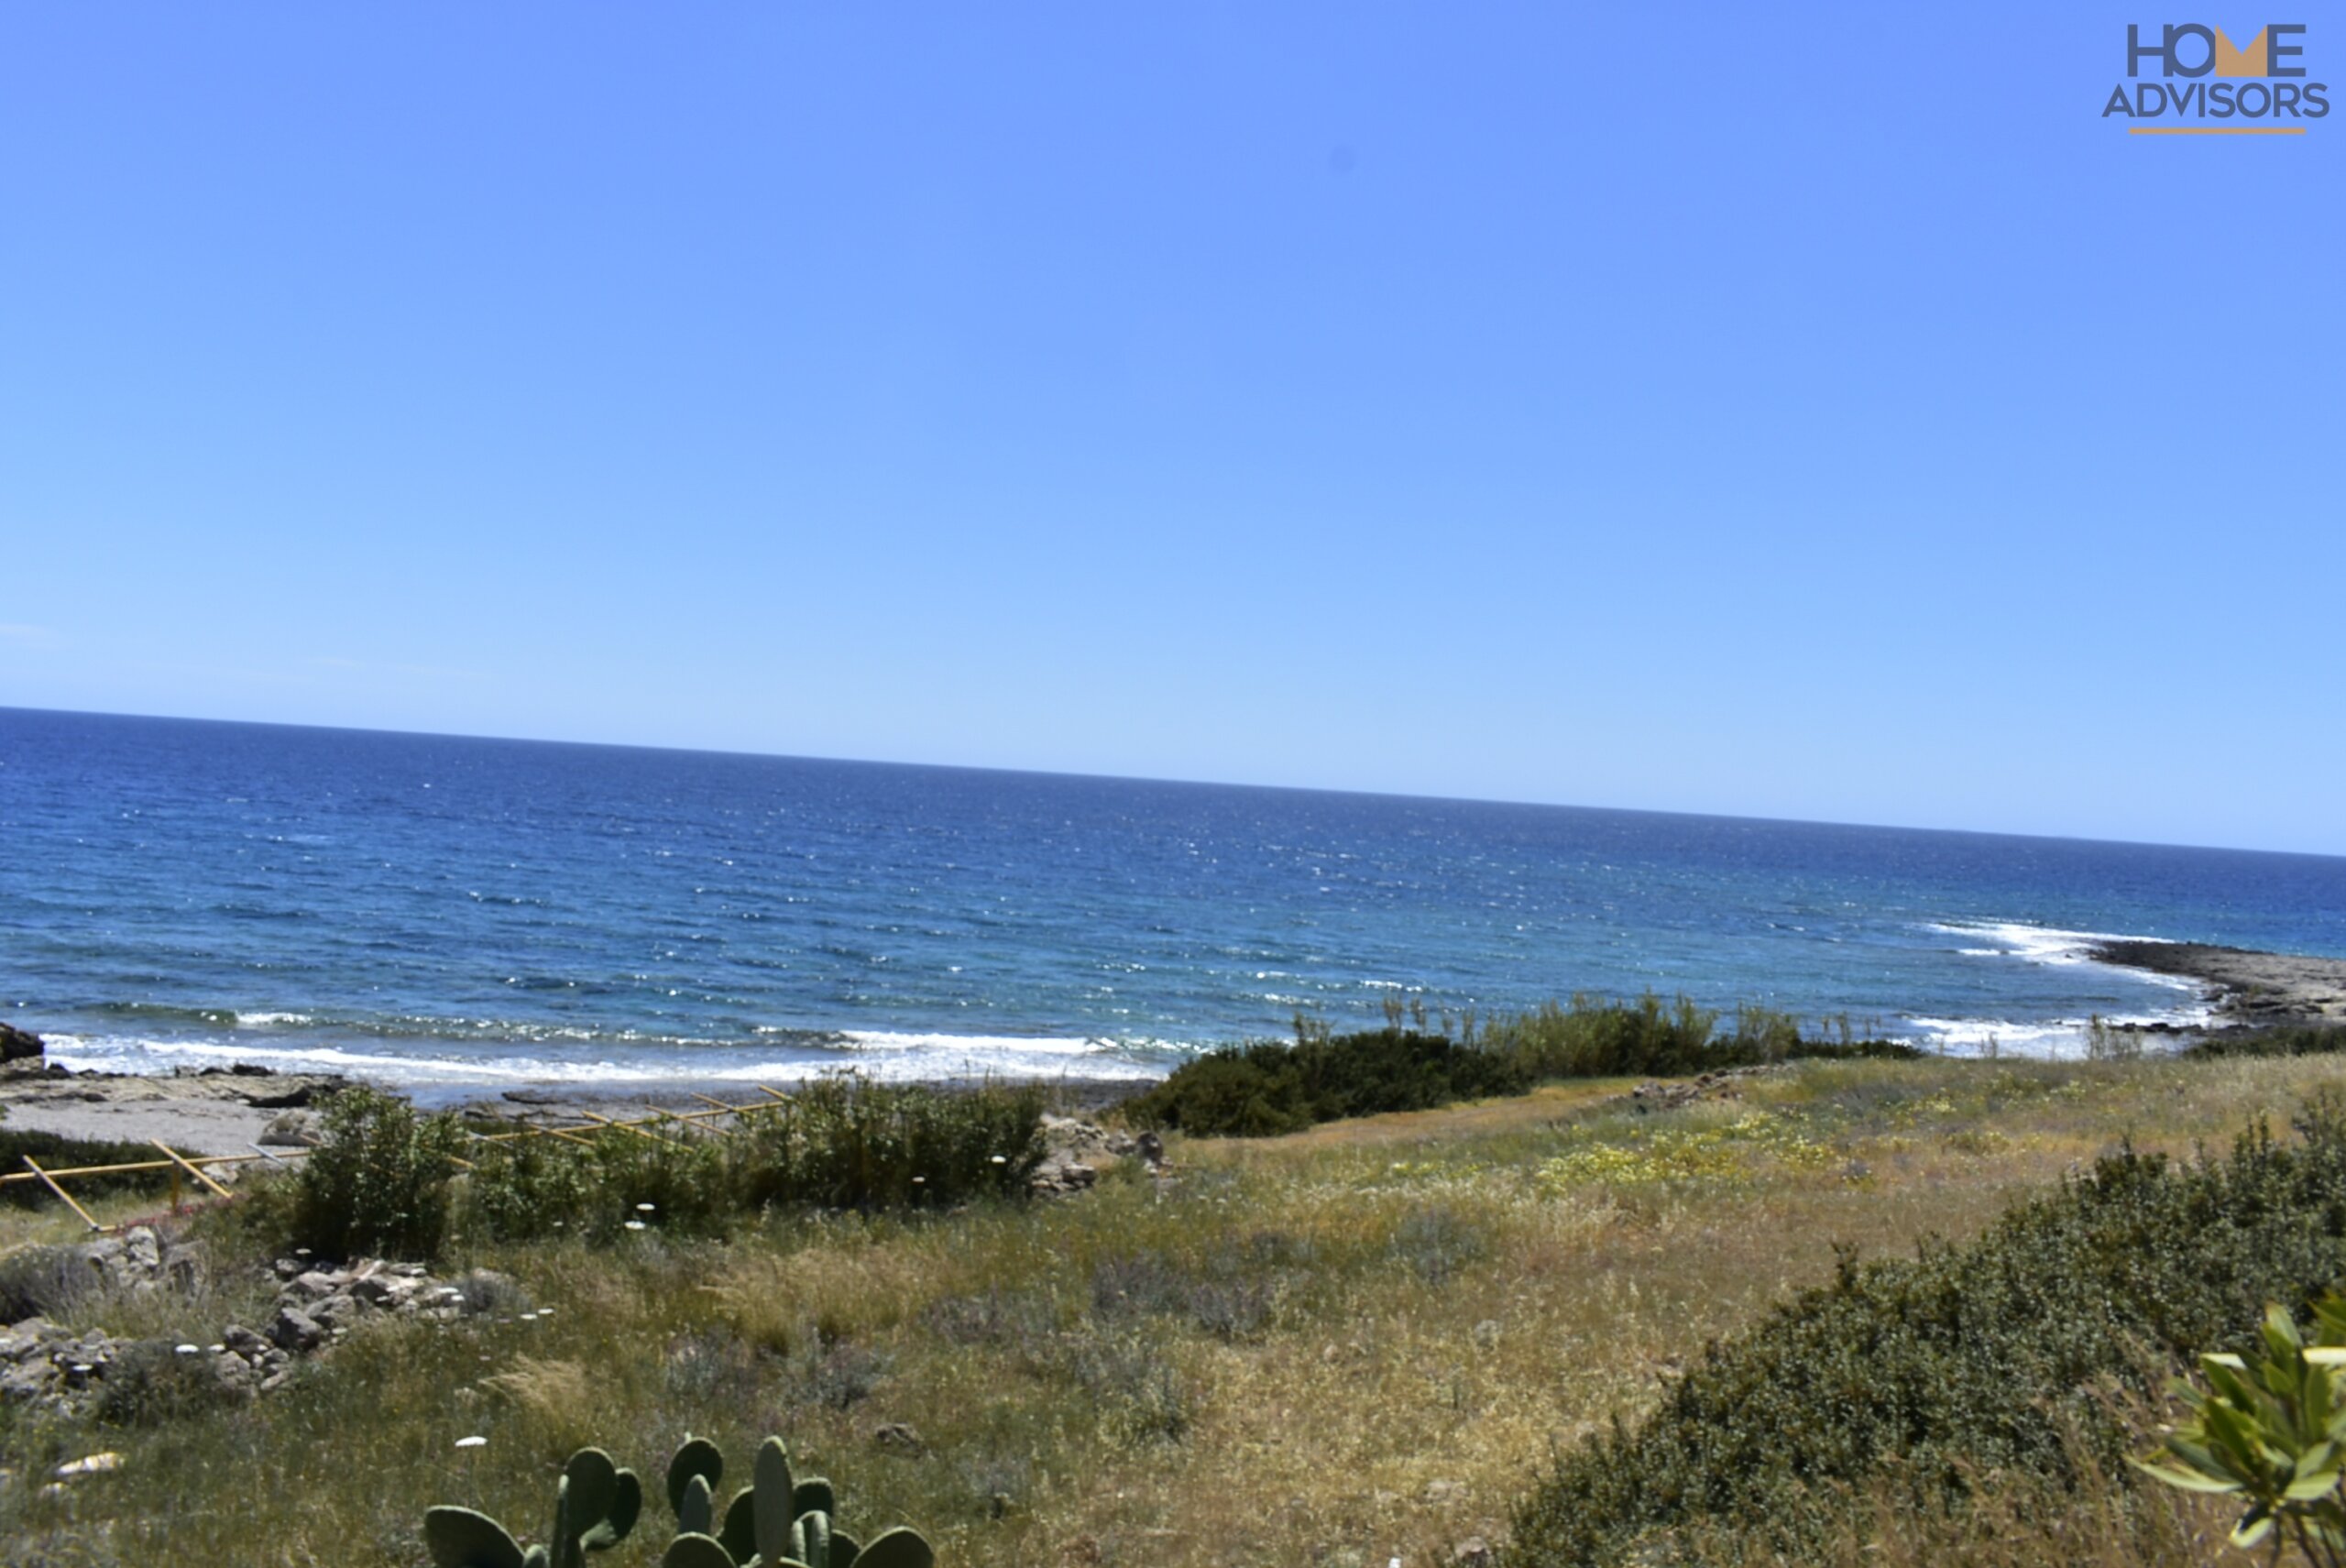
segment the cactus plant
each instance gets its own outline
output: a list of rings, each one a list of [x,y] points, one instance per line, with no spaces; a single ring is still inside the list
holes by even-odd
[[[694,1488],[721,1460],[709,1466],[713,1447],[687,1464],[682,1449],[671,1471],[671,1483],[685,1504],[678,1509],[682,1530],[661,1559],[661,1568],[933,1568],[934,1554],[925,1539],[906,1528],[889,1530],[866,1546],[835,1525],[836,1490],[826,1478],[795,1476],[785,1444],[771,1436],[761,1444],[753,1464],[753,1484],[737,1494],[727,1508],[721,1530],[711,1535]]]
[[[755,1455],[752,1484],[735,1494],[718,1524],[713,1500],[724,1466],[721,1453],[705,1439],[688,1438],[669,1463],[665,1486],[680,1529],[658,1559],[659,1568],[934,1568],[935,1554],[926,1540],[914,1530],[896,1527],[865,1544],[835,1525],[836,1491],[826,1478],[794,1476],[785,1445],[769,1436]],[[437,1568],[584,1568],[584,1553],[613,1546],[631,1531],[641,1506],[641,1486],[632,1472],[618,1468],[600,1449],[585,1449],[573,1455],[556,1486],[554,1528],[550,1542],[524,1551],[498,1522],[471,1509],[436,1507],[425,1515],[424,1540]]]
[[[723,1475],[724,1463],[721,1452],[708,1439],[688,1436],[672,1458],[666,1475],[666,1489],[672,1510],[682,1519],[685,1496],[691,1480],[696,1476],[702,1479],[712,1495]]]
[[[427,1510],[422,1537],[436,1568],[583,1568],[586,1552],[607,1551],[629,1536],[641,1512],[641,1486],[634,1472],[619,1467],[601,1449],[586,1448],[573,1453],[556,1485],[554,1528],[549,1542],[523,1551],[501,1524],[474,1509],[438,1506]]]

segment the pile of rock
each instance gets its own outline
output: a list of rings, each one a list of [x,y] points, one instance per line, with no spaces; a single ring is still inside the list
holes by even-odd
[[[108,1376],[131,1360],[161,1356],[202,1357],[222,1387],[239,1395],[270,1392],[291,1379],[297,1360],[324,1350],[371,1318],[411,1318],[442,1321],[527,1309],[526,1296],[510,1277],[478,1268],[455,1280],[433,1277],[422,1266],[367,1259],[338,1268],[320,1268],[301,1258],[285,1258],[275,1265],[280,1285],[265,1331],[231,1323],[211,1345],[115,1338],[97,1330],[76,1333],[37,1313],[0,1330],[0,1398],[71,1412],[82,1412],[103,1397]],[[57,1285],[60,1303],[93,1289],[120,1295],[193,1287],[199,1273],[196,1258],[144,1226],[73,1247],[49,1248],[38,1273]]]
[[[1048,1152],[1030,1179],[1030,1190],[1036,1196],[1047,1198],[1070,1195],[1093,1186],[1102,1166],[1135,1153],[1138,1146],[1130,1134],[1110,1130],[1083,1119],[1046,1114],[1041,1124]]]
[[[1739,1091],[1734,1086],[1738,1080],[1774,1069],[1765,1067],[1748,1067],[1708,1072],[1690,1080],[1675,1082],[1649,1081],[1636,1086],[1627,1097],[1633,1110],[1641,1114],[1655,1111],[1678,1109],[1704,1099],[1739,1100]]]
[[[455,1283],[433,1277],[420,1265],[366,1260],[339,1269],[318,1269],[297,1258],[282,1258],[274,1266],[283,1283],[269,1333],[274,1343],[304,1354],[345,1335],[370,1317],[381,1315],[443,1321],[526,1306],[526,1298],[510,1277],[477,1267]]]
[[[34,1317],[0,1331],[0,1398],[38,1401],[52,1406],[75,1406],[93,1393],[123,1344],[100,1332],[78,1335],[40,1317]]]

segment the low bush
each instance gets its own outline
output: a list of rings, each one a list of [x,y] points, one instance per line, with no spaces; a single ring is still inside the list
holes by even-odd
[[[1731,1027],[1722,1030],[1720,1016],[1683,996],[1668,1005],[1650,992],[1632,1003],[1608,1002],[1576,994],[1567,1005],[1551,1002],[1527,1013],[1498,1019],[1486,1025],[1474,1044],[1508,1058],[1534,1080],[1598,1077],[1682,1076],[1801,1059],[1913,1058],[1923,1053],[1899,1041],[1858,1038],[1842,1020],[1837,1039],[1804,1035],[1796,1017],[1770,1009],[1748,1005],[1738,1010]]]
[[[292,1178],[290,1204],[283,1219],[286,1244],[333,1260],[378,1254],[427,1260],[437,1254],[444,1235],[449,1209],[449,1181],[465,1133],[453,1114],[420,1114],[406,1099],[358,1085],[336,1094],[324,1108],[322,1139]]]
[[[210,1356],[181,1354],[169,1340],[141,1340],[120,1345],[99,1383],[93,1412],[99,1420],[119,1425],[157,1425],[187,1419],[236,1405],[245,1396],[242,1390],[217,1376]]]
[[[652,1136],[606,1132],[589,1141],[535,1137],[475,1145],[464,1186],[466,1221],[488,1237],[510,1241],[565,1234],[608,1241],[630,1226],[696,1236],[721,1236],[744,1219],[771,1207],[898,1208],[948,1206],[979,1198],[1020,1195],[1046,1151],[1040,1130],[1045,1091],[1040,1086],[989,1086],[959,1092],[841,1078],[809,1082],[789,1100],[743,1113],[721,1133],[660,1132]]]
[[[2204,1058],[2253,1057],[2289,1057],[2346,1053],[2346,1025],[2307,1025],[2274,1028],[2252,1034],[2212,1036],[2196,1043],[2184,1054]]]
[[[1167,1127],[1208,1135],[1271,1135],[1343,1117],[1431,1108],[1467,1099],[1523,1092],[1533,1080],[1508,1055],[1454,1043],[1442,1036],[1388,1029],[1332,1037],[1307,1036],[1294,1043],[1263,1042],[1219,1050],[1178,1068],[1168,1080],[1124,1105],[1124,1115],[1139,1125]]]
[[[1853,1499],[1891,1488],[1924,1513],[1958,1508],[1979,1477],[2012,1474],[2075,1486],[2082,1459],[2104,1475],[2121,1475],[2131,1435],[2111,1413],[2113,1402],[2140,1401],[2196,1351],[2252,1333],[2268,1299],[2302,1303],[2346,1271],[2346,1111],[2323,1098],[2299,1117],[2295,1146],[2253,1127],[2224,1156],[2181,1166],[2124,1149],[2051,1195],[2022,1205],[1973,1244],[1862,1266],[1845,1260],[1833,1285],[1806,1292],[1744,1335],[1710,1347],[1647,1418],[1606,1433],[1562,1459],[1517,1512],[1508,1563],[1518,1568],[1678,1561],[1691,1541],[1730,1540],[1751,1561],[1811,1561],[1818,1542],[1847,1529]]]
[[[1524,1092],[1542,1080],[1607,1076],[1681,1076],[1794,1058],[1915,1058],[1916,1048],[1894,1041],[1803,1036],[1792,1016],[1764,1009],[1740,1009],[1731,1029],[1721,1031],[1719,1015],[1683,997],[1668,1006],[1650,992],[1634,1003],[1609,1003],[1581,996],[1476,1027],[1469,1019],[1464,1041],[1398,1025],[1332,1037],[1300,1026],[1295,1042],[1266,1041],[1216,1050],[1181,1065],[1161,1083],[1124,1104],[1124,1115],[1135,1125],[1178,1129],[1194,1135],[1270,1136],[1346,1117],[1434,1108],[1461,1101]]]
[[[1022,1193],[1047,1152],[1040,1126],[1047,1091],[1040,1084],[992,1085],[959,1091],[831,1077],[804,1085],[791,1099],[741,1118],[726,1149],[739,1169],[741,1201],[750,1205],[807,1203],[837,1208],[938,1206]]]

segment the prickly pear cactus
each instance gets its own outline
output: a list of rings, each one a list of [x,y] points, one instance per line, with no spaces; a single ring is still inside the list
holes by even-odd
[[[629,1536],[641,1512],[641,1485],[633,1472],[618,1467],[602,1450],[588,1448],[573,1454],[556,1486],[554,1529],[547,1543],[523,1551],[503,1526],[482,1513],[456,1507],[435,1507],[426,1511],[423,1541],[436,1568],[583,1568],[586,1552],[606,1551]]]
[[[714,1504],[715,1488],[724,1471],[722,1454],[706,1440],[689,1437],[667,1467],[666,1491],[681,1529],[658,1559],[658,1568],[935,1568],[934,1552],[919,1533],[899,1526],[863,1544],[832,1522],[838,1498],[830,1482],[820,1477],[795,1478],[783,1442],[771,1436],[761,1445],[754,1463],[752,1485],[736,1493],[718,1521]],[[556,1485],[553,1531],[547,1542],[523,1550],[498,1522],[471,1509],[443,1506],[427,1510],[422,1535],[436,1568],[584,1568],[585,1554],[613,1546],[630,1535],[641,1511],[641,1480],[597,1448],[573,1454]]]

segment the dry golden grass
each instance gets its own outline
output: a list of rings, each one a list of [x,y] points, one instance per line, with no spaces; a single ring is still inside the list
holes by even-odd
[[[363,1333],[269,1400],[160,1427],[102,1429],[0,1415],[0,1461],[22,1478],[97,1448],[122,1451],[125,1468],[47,1498],[19,1479],[0,1487],[0,1558],[21,1563],[411,1564],[422,1508],[441,1500],[481,1506],[523,1531],[542,1530],[554,1467],[572,1442],[592,1439],[649,1474],[688,1431],[714,1436],[739,1464],[768,1430],[840,1485],[850,1528],[915,1523],[957,1564],[1430,1564],[1470,1534],[1493,1538],[1550,1452],[1651,1400],[1661,1375],[1833,1267],[1836,1242],[1874,1256],[1975,1232],[2004,1208],[2126,1137],[2172,1151],[2226,1139],[2256,1113],[2282,1117],[2340,1065],[2304,1059],[2092,1065],[1953,1062],[1811,1064],[1738,1080],[1737,1100],[1642,1117],[1623,1107],[1624,1083],[1549,1089],[1526,1098],[1321,1127],[1281,1140],[1173,1145],[1177,1179],[1161,1186],[1125,1168],[1075,1201],[924,1219],[786,1218],[729,1245],[671,1245],[653,1231],[610,1250],[554,1244],[472,1259],[514,1272],[550,1318]],[[1851,1538],[1851,1563],[2198,1563],[2218,1514],[2176,1503],[2040,1498],[2000,1481],[1975,1519],[1891,1519]],[[888,1422],[917,1429],[918,1454],[873,1440]],[[640,1540],[612,1555],[621,1564],[652,1558]],[[10,1214],[0,1237],[50,1224]]]

